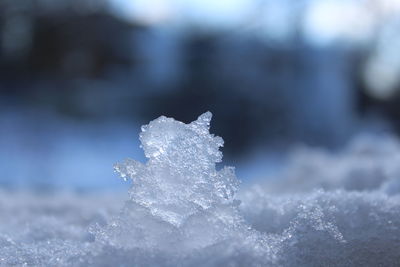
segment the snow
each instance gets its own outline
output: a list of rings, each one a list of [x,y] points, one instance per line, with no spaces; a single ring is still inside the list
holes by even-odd
[[[304,147],[292,152],[291,158],[285,171],[276,179],[267,181],[264,187],[270,193],[304,193],[309,192],[316,188],[321,188],[327,191],[337,190],[354,191],[382,191],[387,194],[396,194],[400,193],[399,183],[400,167],[400,144],[398,140],[392,136],[374,136],[365,134],[359,136],[351,142],[345,150],[337,153],[332,153],[319,149],[312,149]]]
[[[224,208],[232,204],[234,195],[237,189],[237,182],[233,168],[225,168],[219,171],[215,170],[215,164],[221,161],[222,153],[218,150],[223,144],[222,138],[208,134],[212,114],[208,112],[202,115],[195,121],[187,125],[169,118],[161,117],[142,128],[140,138],[146,157],[150,160],[145,164],[129,159],[123,164],[117,164],[115,168],[123,178],[130,177],[133,181],[133,185],[129,193],[131,201],[137,205],[148,209],[152,216],[160,219],[174,226],[179,227],[190,217],[195,215],[204,210]]]
[[[216,164],[222,161],[222,154],[219,149],[223,146],[223,139],[209,133],[211,113],[207,112],[189,125],[163,116],[142,127],[140,138],[147,162],[143,163],[130,159],[115,165],[115,169],[123,179],[132,181],[128,199],[122,205],[124,196],[101,193],[69,193],[37,194],[30,192],[0,192],[0,266],[257,266],[397,266],[400,261],[400,199],[399,173],[400,146],[396,138],[360,136],[342,152],[334,153],[307,148],[295,152],[283,173],[273,179],[250,185],[242,185],[241,191],[232,167],[216,168]]]

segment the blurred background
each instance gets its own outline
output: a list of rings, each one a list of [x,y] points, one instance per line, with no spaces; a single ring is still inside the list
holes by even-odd
[[[138,138],[140,126],[164,114],[189,123],[208,109],[214,114],[211,132],[225,138],[224,163],[236,166],[239,178],[245,182],[260,178],[280,167],[289,151],[298,144],[338,151],[355,135],[361,132],[400,132],[400,0],[112,0],[0,0],[0,188],[33,188],[38,190],[65,189],[88,190],[118,189],[127,186],[113,175],[112,164],[129,157],[144,161]]]

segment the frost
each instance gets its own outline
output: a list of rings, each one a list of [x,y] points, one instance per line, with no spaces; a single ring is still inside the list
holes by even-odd
[[[209,133],[211,113],[207,112],[189,125],[163,116],[142,127],[140,138],[147,162],[143,163],[130,159],[114,166],[122,178],[132,182],[128,199],[120,211],[121,195],[56,193],[52,195],[38,195],[31,192],[0,192],[0,266],[397,266],[400,261],[400,171],[399,164],[400,147],[396,139],[387,137],[379,139],[360,137],[345,150],[336,154],[310,149],[295,152],[284,173],[272,180],[258,183],[238,191],[239,184],[232,167],[216,168],[216,164],[222,161],[220,149],[223,145],[222,139]]]

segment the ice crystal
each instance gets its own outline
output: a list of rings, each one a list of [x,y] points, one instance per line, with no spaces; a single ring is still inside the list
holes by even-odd
[[[243,228],[242,234],[246,232],[246,227],[238,211],[238,201],[234,199],[238,184],[233,167],[225,167],[220,170],[216,170],[216,164],[222,160],[222,154],[219,148],[223,146],[223,139],[209,133],[211,113],[207,112],[202,115],[194,122],[187,124],[163,116],[142,127],[140,138],[144,152],[149,161],[144,164],[128,158],[124,163],[115,165],[116,169],[124,179],[132,179],[132,187],[129,192],[130,200],[126,204],[123,212],[111,223],[105,228],[97,232],[97,239],[105,243],[122,244],[124,248],[142,247],[175,253],[187,250],[206,247],[222,240],[232,238],[237,234],[235,229]],[[177,243],[181,243],[181,248],[176,250]]]
[[[132,179],[133,185],[130,191],[130,199],[136,204],[149,210],[151,214],[175,226],[179,226],[191,216],[199,212],[232,204],[238,183],[232,167],[226,167],[221,170],[216,170],[216,163],[221,161],[223,155],[219,149],[223,144],[222,138],[209,134],[210,123],[212,115],[208,112],[202,115],[194,122],[187,124],[163,116],[142,127],[140,138],[148,162],[145,164],[129,159],[122,164],[118,164],[114,167],[123,177]]]

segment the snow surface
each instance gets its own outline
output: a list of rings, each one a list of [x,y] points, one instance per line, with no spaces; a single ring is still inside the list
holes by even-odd
[[[0,192],[0,266],[239,266],[399,266],[400,260],[400,146],[396,139],[387,137],[383,138],[360,137],[344,151],[334,154],[318,150],[306,149],[295,152],[284,173],[272,180],[261,182],[238,191],[239,183],[231,166],[216,170],[216,164],[222,161],[222,154],[218,149],[224,144],[222,139],[209,133],[211,113],[207,112],[190,124],[185,124],[163,116],[142,127],[140,140],[148,161],[144,163],[129,159],[114,166],[124,180],[132,180],[129,198],[120,210],[123,197],[119,195],[58,193],[43,195],[25,192]]]

